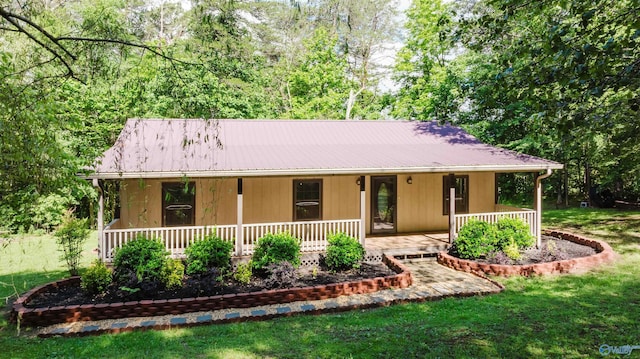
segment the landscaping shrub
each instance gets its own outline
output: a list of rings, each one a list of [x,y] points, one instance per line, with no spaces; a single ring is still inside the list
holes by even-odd
[[[484,221],[471,220],[463,226],[459,232],[455,242],[455,249],[460,258],[469,259],[476,259],[489,253],[497,249],[496,246],[496,227]]]
[[[297,268],[300,264],[300,240],[287,233],[280,233],[276,234],[268,234],[259,239],[252,258],[252,265],[253,269],[262,272],[271,264],[279,263],[285,261]]]
[[[270,288],[281,288],[292,287],[296,280],[298,276],[296,269],[290,262],[286,261],[282,261],[270,264],[266,267],[269,277],[265,280],[265,284]]]
[[[514,242],[518,248],[522,249],[530,247],[535,244],[535,237],[530,234],[530,229],[528,225],[520,219],[516,218],[503,217],[497,221],[496,225],[497,231],[497,244],[499,248],[504,248]]]
[[[233,274],[233,278],[238,282],[245,285],[249,283],[251,279],[252,273],[251,266],[251,262],[247,262],[249,263],[242,263],[238,264],[237,268]]]
[[[328,246],[326,251],[326,255],[324,259],[325,263],[330,270],[338,271],[341,270],[346,270],[359,267],[362,260],[363,260],[365,252],[363,247],[358,240],[343,233],[336,233],[328,236]]]
[[[517,260],[521,258],[522,254],[521,255],[518,245],[514,242],[516,241],[512,241],[504,247],[503,246],[502,250],[507,257],[513,260]]]
[[[186,248],[185,253],[187,257],[187,274],[191,275],[204,273],[211,268],[219,268],[223,270],[229,268],[232,254],[233,246],[231,242],[225,241],[212,234],[205,237],[201,240],[197,241]]]
[[[135,239],[125,244],[116,250],[114,260],[115,273],[115,278],[119,283],[126,282],[131,282],[130,274],[134,274],[137,282],[150,281],[160,281],[162,277],[161,272],[167,260],[167,253],[163,244],[160,240],[146,238],[143,234],[139,234]]]
[[[83,275],[81,279],[81,287],[84,292],[90,295],[95,295],[104,293],[112,281],[112,272],[100,259],[96,259]]]
[[[65,212],[65,214],[61,224],[55,232],[56,241],[60,251],[62,252],[61,259],[65,261],[70,274],[70,275],[75,276],[79,274],[78,268],[82,253],[83,245],[88,236],[89,232],[86,219],[78,219],[74,217],[71,211]]]
[[[168,259],[165,263],[161,271],[161,280],[166,288],[171,290],[178,289],[182,287],[184,278],[185,268],[181,260],[177,259]]]

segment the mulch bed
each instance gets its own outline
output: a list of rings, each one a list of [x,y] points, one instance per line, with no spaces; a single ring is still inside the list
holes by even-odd
[[[549,262],[590,256],[596,254],[596,250],[588,246],[573,242],[564,239],[548,236],[542,236],[541,249],[533,248],[525,250],[521,259],[507,263],[493,257],[475,259],[475,261],[480,263],[495,264],[525,265]]]
[[[263,278],[253,277],[250,283],[245,285],[236,282],[231,279],[227,279],[222,283],[216,281],[214,276],[203,276],[199,278],[186,278],[183,287],[177,290],[165,290],[157,283],[148,283],[136,291],[126,290],[112,284],[105,294],[97,296],[89,296],[83,293],[79,285],[75,286],[66,286],[54,289],[34,296],[25,307],[34,308],[88,304],[112,303],[129,301],[202,297],[229,294],[247,293],[276,288]],[[296,288],[337,283],[394,275],[396,273],[383,263],[363,263],[360,268],[342,272],[333,273],[322,267],[299,267],[298,276],[289,288]]]

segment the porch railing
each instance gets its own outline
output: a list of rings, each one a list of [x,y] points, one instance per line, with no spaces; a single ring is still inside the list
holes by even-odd
[[[184,255],[184,250],[191,244],[198,239],[215,232],[217,236],[226,241],[231,241],[234,245],[233,253],[237,253],[236,243],[237,231],[237,225],[199,226],[173,227],[137,228],[117,229],[120,225],[117,220],[108,225],[103,232],[101,240],[101,256],[103,260],[109,262],[113,260],[115,249],[134,239],[138,234],[142,234],[149,238],[157,238],[161,240],[172,257],[180,257]],[[332,233],[343,232],[352,237],[360,238],[360,219],[316,221],[302,222],[290,222],[251,224],[242,224],[243,239],[242,248],[242,255],[252,255],[259,238],[269,233],[289,232],[295,237],[301,239],[301,251],[308,252],[325,250],[327,245],[327,236]]]
[[[301,252],[324,251],[327,246],[327,236],[332,233],[343,232],[355,238],[360,238],[360,219],[350,219],[348,220],[311,221],[301,222],[283,222],[279,223],[247,224],[243,225],[243,240],[242,255],[251,255],[257,243],[258,239],[269,233],[289,232],[293,236],[302,240],[301,245]]]
[[[529,225],[530,232],[534,237],[537,233],[536,228],[536,211],[528,209],[523,209],[503,206],[499,207],[497,205],[496,211],[498,212],[466,214],[455,214],[455,234],[457,235],[462,227],[472,219],[483,221],[490,223],[496,223],[499,219],[504,217],[515,218],[519,218]]]

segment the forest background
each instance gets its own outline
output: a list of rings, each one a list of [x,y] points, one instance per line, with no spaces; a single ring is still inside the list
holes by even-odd
[[[487,143],[558,161],[566,167],[546,181],[546,197],[558,206],[586,200],[597,206],[614,205],[613,199],[638,203],[640,191],[640,0],[552,0],[530,1],[502,0],[414,0],[406,10],[407,1],[389,0],[272,0],[134,1],[114,0],[0,0],[0,230],[15,231],[51,230],[57,226],[67,208],[75,208],[78,216],[92,217],[97,192],[79,176],[115,140],[128,117],[179,118],[272,118],[356,120],[435,120],[460,126]],[[533,180],[523,174],[502,177],[503,200],[517,203],[530,201]]]

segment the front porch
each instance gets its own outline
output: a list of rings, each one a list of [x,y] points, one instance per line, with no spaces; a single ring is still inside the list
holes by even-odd
[[[473,218],[493,223],[503,217],[519,218],[529,225],[532,235],[539,235],[538,213],[533,210],[496,205],[495,213],[453,214],[453,227],[447,232],[392,233],[385,235],[367,235],[364,230],[363,219],[355,219],[247,224],[171,227],[135,228],[124,228],[120,220],[116,219],[99,232],[100,254],[103,261],[111,262],[115,253],[115,249],[141,235],[151,238],[157,238],[164,242],[166,249],[172,257],[182,257],[186,248],[195,241],[207,235],[214,234],[222,239],[233,243],[235,256],[251,256],[258,240],[266,234],[288,232],[300,239],[302,252],[320,252],[326,250],[328,236],[333,233],[341,232],[358,239],[369,253],[385,253],[398,258],[415,258],[432,256],[436,253],[447,248],[462,226]]]

